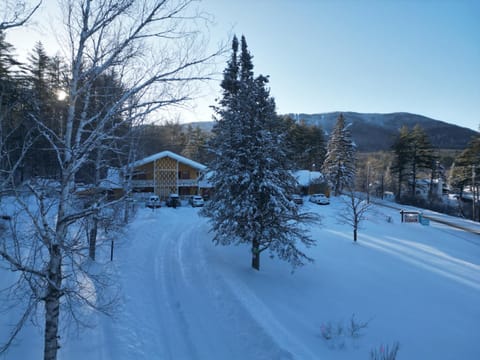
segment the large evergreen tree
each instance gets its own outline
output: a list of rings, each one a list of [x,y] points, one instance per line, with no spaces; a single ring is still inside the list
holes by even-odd
[[[34,131],[36,140],[32,145],[29,150],[25,165],[28,176],[54,177],[58,178],[60,171],[55,154],[48,141],[44,133],[47,128],[53,130],[57,135],[61,126],[62,112],[66,111],[65,106],[57,97],[57,92],[60,88],[60,84],[53,82],[50,75],[51,71],[52,60],[47,54],[42,43],[36,43],[29,56],[26,64],[22,65],[22,70],[24,82],[29,96],[26,106],[29,114],[29,119],[34,118],[38,119],[37,124],[33,121],[29,120],[29,125]]]
[[[330,183],[334,190],[334,195],[337,196],[342,192],[343,188],[353,187],[355,176],[355,146],[351,137],[350,129],[345,124],[345,120],[343,114],[340,114],[327,144],[327,154],[323,164],[322,171],[324,175]]]
[[[302,227],[303,222],[314,220],[313,215],[300,213],[298,208],[289,197],[295,190],[296,181],[287,167],[284,145],[285,133],[281,132],[275,110],[275,104],[267,88],[268,78],[264,76],[254,77],[252,58],[248,50],[245,38],[241,38],[241,52],[239,57],[238,50],[238,41],[235,36],[232,43],[232,54],[224,73],[224,78],[221,84],[223,95],[216,110],[218,117],[213,129],[214,137],[209,146],[215,157],[210,165],[213,175],[211,179],[215,190],[212,198],[205,208],[205,214],[210,217],[212,227],[215,232],[214,242],[221,245],[240,244],[250,244],[252,256],[252,267],[259,270],[260,266],[260,254],[267,249],[273,255],[289,262],[295,267],[312,260],[296,246],[300,242],[308,247],[315,244]]]
[[[400,129],[398,134],[391,148],[394,154],[394,158],[392,166],[392,172],[396,175],[397,181],[397,185],[396,198],[400,199],[402,195],[402,186],[408,178],[408,170],[410,159],[411,138],[409,132],[408,128],[405,126]]]
[[[470,189],[472,196],[472,219],[475,220],[480,221],[480,211],[479,207],[480,199],[480,135],[478,135],[472,139],[467,148],[456,157],[451,176],[451,184],[460,190],[461,194],[466,187]]]
[[[20,164],[20,160],[25,157],[26,149],[34,137],[30,129],[25,123],[26,114],[25,111],[25,105],[27,98],[25,90],[17,71],[15,70],[20,64],[13,56],[14,50],[13,46],[6,41],[4,32],[0,31],[0,188],[6,187],[9,179],[14,178],[17,171],[24,168]]]
[[[392,168],[392,172],[397,175],[397,200],[403,196],[401,190],[404,183],[410,190],[410,196],[413,201],[416,195],[416,185],[419,174],[425,171],[429,171],[431,175],[431,181],[436,167],[436,159],[433,148],[426,133],[421,127],[417,125],[411,131],[406,127],[401,128],[392,146],[392,150],[394,154],[394,159]]]
[[[296,122],[288,116],[283,121],[287,127],[287,131],[288,145],[290,149],[294,169],[307,169],[311,170],[317,167],[320,168],[324,161],[326,153],[326,145],[322,128],[318,126],[311,125],[307,125],[304,121]]]
[[[416,194],[416,185],[418,177],[418,170],[430,170],[434,169],[435,159],[433,148],[427,134],[425,132],[419,125],[416,125],[411,132],[410,136],[411,136],[410,160],[411,188],[411,195],[413,199]]]
[[[209,156],[208,152],[206,148],[206,144],[209,134],[202,130],[198,126],[194,128],[190,125],[188,125],[187,130],[185,136],[186,141],[185,146],[181,153],[182,155],[192,159],[201,163],[209,163]]]

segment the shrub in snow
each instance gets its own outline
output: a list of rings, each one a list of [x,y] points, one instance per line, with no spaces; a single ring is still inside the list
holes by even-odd
[[[359,338],[363,335],[362,330],[368,327],[369,321],[366,322],[358,321],[353,313],[350,319],[348,325],[345,325],[343,321],[340,321],[334,324],[329,321],[321,324],[321,336],[327,343],[329,348],[338,348],[340,349],[345,348],[348,339],[354,340]]]
[[[383,344],[377,349],[375,349],[371,350],[370,355],[370,359],[373,360],[395,360],[399,349],[399,344],[400,343],[396,342],[391,346],[391,348],[387,345],[383,345]]]
[[[321,328],[321,335],[323,339],[327,342],[329,348],[340,348],[340,349],[345,347],[345,334],[343,324],[340,322],[334,325],[330,322],[322,323]]]
[[[358,338],[362,336],[362,330],[368,327],[369,321],[365,322],[355,320],[355,314],[352,314],[347,331],[348,331],[348,335],[352,338]]]

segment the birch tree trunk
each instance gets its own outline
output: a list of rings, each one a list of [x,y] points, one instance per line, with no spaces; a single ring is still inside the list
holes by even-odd
[[[51,246],[49,266],[47,276],[49,280],[46,291],[45,302],[45,324],[44,347],[44,360],[55,360],[57,357],[57,352],[60,347],[58,340],[60,305],[62,281],[62,273],[61,269],[62,265],[62,255],[59,245],[56,244]]]

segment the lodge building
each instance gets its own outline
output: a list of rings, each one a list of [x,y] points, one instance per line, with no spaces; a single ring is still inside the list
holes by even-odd
[[[133,193],[153,193],[159,196],[161,200],[165,200],[172,193],[178,194],[182,197],[198,194],[203,195],[207,195],[209,186],[206,182],[201,180],[207,169],[206,166],[170,151],[162,151],[162,152],[148,156],[129,165],[129,169],[133,169],[132,186]]]

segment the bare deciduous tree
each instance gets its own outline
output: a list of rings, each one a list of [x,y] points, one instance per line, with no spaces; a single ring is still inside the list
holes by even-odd
[[[44,304],[44,359],[52,360],[58,358],[60,320],[68,312],[79,322],[82,318],[76,310],[78,305],[106,312],[114,299],[103,297],[100,289],[108,283],[108,277],[98,276],[89,271],[87,234],[82,227],[88,217],[97,214],[107,205],[95,201],[79,205],[76,195],[75,180],[81,170],[94,159],[97,149],[112,146],[118,138],[118,130],[123,126],[129,126],[167,106],[180,105],[191,98],[194,83],[209,79],[205,64],[217,54],[203,55],[204,44],[198,27],[202,18],[191,5],[192,0],[119,0],[105,1],[83,0],[64,0],[63,5],[64,19],[69,59],[69,77],[66,92],[67,112],[62,122],[64,126],[61,133],[49,127],[44,119],[31,115],[32,120],[55,153],[61,173],[53,195],[37,184],[31,184],[29,199],[18,197],[17,202],[29,217],[22,223],[31,225],[5,231],[1,236],[0,255],[12,269],[21,273],[20,279],[29,292],[32,305]],[[116,73],[124,89],[114,102],[99,102],[103,105],[100,109],[95,84],[100,77]],[[11,334],[14,338],[31,311],[30,305]]]
[[[343,199],[346,206],[339,212],[338,217],[340,222],[348,225],[352,227],[353,231],[353,239],[356,243],[359,228],[362,221],[366,219],[366,215],[371,207],[371,203],[361,198],[356,196],[355,192],[351,188],[347,191],[346,191]]]
[[[2,17],[0,21],[0,31],[22,26],[26,24],[30,20],[33,15],[38,9],[42,3],[42,0],[38,1],[33,5],[29,5],[27,1],[23,1],[15,0],[13,1],[7,0],[2,1],[1,9]]]

